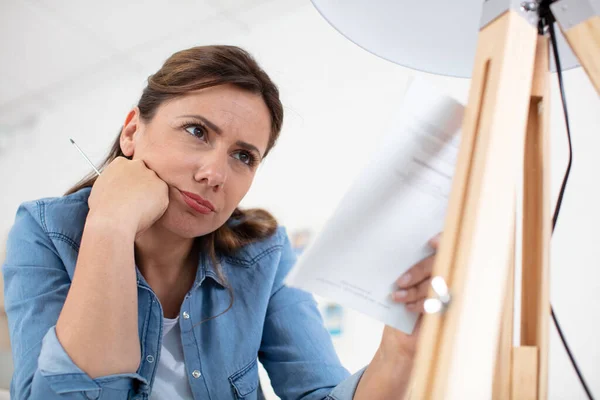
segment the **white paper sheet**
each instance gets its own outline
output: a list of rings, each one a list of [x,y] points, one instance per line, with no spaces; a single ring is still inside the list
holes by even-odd
[[[390,295],[395,287],[394,283],[399,276],[420,260],[430,255],[432,251],[427,245],[428,240],[442,230],[458,151],[459,133],[464,107],[455,100],[445,95],[420,77],[411,82],[391,129],[367,166],[358,176],[322,230],[302,255],[286,280],[287,285],[298,287],[364,313],[384,323],[409,333],[413,330],[418,315],[407,310],[405,306],[392,301]]]

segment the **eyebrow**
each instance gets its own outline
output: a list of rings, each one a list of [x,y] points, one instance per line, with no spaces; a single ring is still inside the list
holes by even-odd
[[[202,116],[197,114],[190,115],[183,115],[179,118],[190,118],[197,119],[203,122],[207,127],[215,132],[220,135],[224,132],[216,125],[209,120]],[[247,150],[256,152],[262,160],[262,155],[260,151],[259,151],[257,147],[249,143],[241,141],[236,141],[236,145],[242,148]]]
[[[209,128],[214,131],[218,134],[222,134],[222,130],[216,125],[209,120],[204,117],[200,115],[194,114],[196,115],[183,115],[179,117],[182,118],[192,118],[197,119],[201,121],[209,127],[207,128]]]

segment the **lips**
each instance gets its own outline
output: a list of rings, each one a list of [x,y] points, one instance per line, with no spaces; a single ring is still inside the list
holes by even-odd
[[[204,214],[208,214],[212,212],[215,212],[215,208],[213,204],[209,201],[205,199],[198,195],[189,192],[181,191],[184,202],[190,207],[196,211]]]

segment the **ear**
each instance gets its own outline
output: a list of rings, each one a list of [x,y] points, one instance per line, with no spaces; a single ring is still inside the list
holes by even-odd
[[[121,132],[120,139],[120,146],[122,151],[125,156],[129,157],[133,156],[135,148],[135,136],[140,128],[139,108],[136,107],[130,111],[127,116]]]

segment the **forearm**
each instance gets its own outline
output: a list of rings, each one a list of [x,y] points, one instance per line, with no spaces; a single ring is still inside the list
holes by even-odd
[[[137,299],[137,287],[134,256],[134,245],[135,233],[125,229],[115,228],[115,224],[103,219],[88,217],[82,239],[76,268],[71,286],[56,326],[57,336],[62,345],[75,364],[93,378],[101,376],[120,373],[135,372],[139,365],[141,354],[138,334]]]
[[[407,394],[413,362],[410,358],[398,356],[386,357],[380,348],[377,352],[361,378],[354,396],[354,400],[375,400],[404,399]]]

